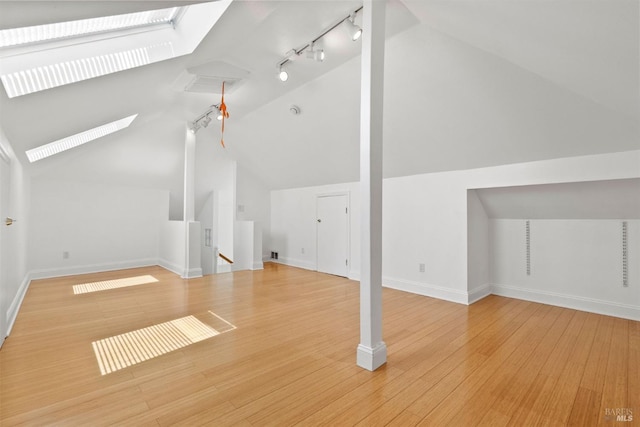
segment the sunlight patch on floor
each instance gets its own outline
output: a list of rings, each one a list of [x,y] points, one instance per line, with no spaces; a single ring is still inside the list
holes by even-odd
[[[92,342],[93,348],[102,376],[151,359],[232,330],[237,328],[214,313],[209,311],[215,318],[210,320],[217,325],[221,324],[218,330],[193,316],[188,316],[119,335]]]
[[[150,275],[145,275],[143,276],[139,276],[105,281],[82,284],[74,285],[73,289],[74,295],[100,291],[133,286],[158,282],[157,279]]]

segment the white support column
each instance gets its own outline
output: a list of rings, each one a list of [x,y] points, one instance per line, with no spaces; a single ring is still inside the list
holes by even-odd
[[[385,363],[387,356],[386,344],[382,340],[382,172],[383,137],[382,136],[385,26],[385,0],[365,0],[363,4],[361,78],[360,154],[361,217],[361,269],[360,292],[360,321],[361,341],[357,349],[357,366],[373,371]]]
[[[196,136],[186,125],[185,146],[184,182],[183,218],[185,222],[194,221],[195,217],[195,152]]]
[[[192,254],[192,249],[196,244],[199,248],[200,241],[196,241],[198,236],[193,232],[191,224],[195,219],[195,155],[196,135],[185,125],[185,152],[184,175],[183,219],[184,223],[185,249],[184,271],[181,276],[184,278],[199,277],[202,275],[199,263],[194,263],[194,254]]]

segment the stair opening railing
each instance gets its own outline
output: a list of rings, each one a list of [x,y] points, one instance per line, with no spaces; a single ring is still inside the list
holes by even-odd
[[[223,254],[222,253],[218,253],[218,256],[228,263],[231,264],[235,263],[232,260]]]

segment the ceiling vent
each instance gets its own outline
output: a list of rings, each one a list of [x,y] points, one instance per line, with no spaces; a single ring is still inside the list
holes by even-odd
[[[214,93],[219,94],[221,91],[222,83],[225,82],[225,92],[228,93],[232,92],[241,81],[240,79],[236,78],[199,75],[194,75],[184,88],[184,92],[207,93]]]
[[[200,65],[188,68],[181,73],[173,84],[173,89],[180,92],[220,94],[223,81],[225,84],[225,93],[231,93],[239,86],[246,81],[250,74],[248,71],[242,69],[221,61],[214,61]]]

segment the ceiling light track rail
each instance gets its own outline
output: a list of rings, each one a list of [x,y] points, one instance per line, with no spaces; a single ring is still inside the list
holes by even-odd
[[[282,82],[288,80],[288,74],[284,67],[287,63],[291,62],[308,50],[309,53],[308,58],[316,60],[320,62],[324,59],[324,51],[321,49],[317,51],[314,48],[315,43],[342,24],[345,23],[348,27],[352,41],[356,41],[362,33],[362,29],[354,23],[357,13],[363,9],[362,5],[345,17],[340,19],[311,40],[311,41],[298,48],[294,48],[287,52],[284,58],[277,62],[276,67],[278,71],[278,76]]]
[[[215,104],[210,106],[207,110],[197,117],[196,119],[189,123],[189,128],[192,133],[196,133],[200,128],[207,127],[212,120],[211,116],[215,116],[218,121],[222,120],[222,113],[220,108],[221,104]]]

